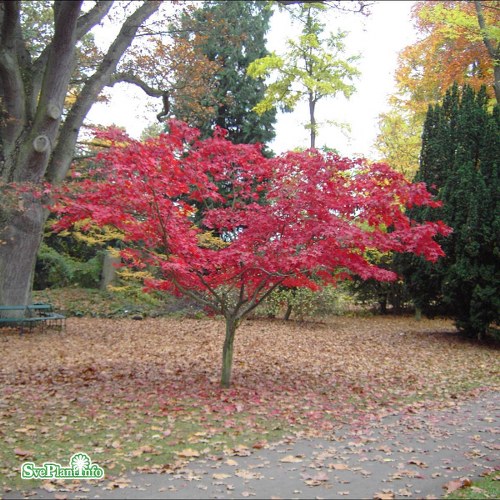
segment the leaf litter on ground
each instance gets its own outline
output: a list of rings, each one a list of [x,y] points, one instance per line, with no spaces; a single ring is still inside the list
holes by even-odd
[[[476,388],[494,388],[499,365],[497,350],[459,338],[449,320],[417,321],[403,317],[378,318],[334,317],[320,323],[255,320],[244,322],[236,336],[232,388],[224,390],[219,387],[219,371],[224,328],[221,320],[160,318],[140,321],[70,318],[66,332],[35,332],[29,335],[1,332],[2,351],[0,417],[4,423],[1,432],[6,445],[0,450],[0,470],[5,488],[18,485],[20,464],[25,460],[66,462],[73,451],[84,451],[117,475],[134,468],[151,472],[171,472],[204,454],[223,453],[228,461],[267,446],[267,442],[293,434],[322,436],[350,423],[355,430],[356,422],[377,421],[400,410],[408,414],[435,405],[451,407]],[[390,460],[390,449],[380,449],[382,460]],[[344,470],[341,463],[331,464],[333,469]]]

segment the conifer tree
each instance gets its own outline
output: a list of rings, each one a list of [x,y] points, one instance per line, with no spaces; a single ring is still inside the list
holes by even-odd
[[[452,316],[461,330],[473,334],[479,338],[498,323],[500,316],[500,194],[499,164],[500,152],[500,125],[498,104],[493,111],[488,111],[488,100],[485,88],[477,92],[467,85],[460,92],[456,85],[447,92],[442,104],[429,108],[424,127],[420,167],[416,180],[425,181],[429,188],[443,203],[443,207],[431,214],[425,209],[415,209],[415,218],[440,218],[455,231],[441,242],[446,255],[438,264],[428,265],[417,257],[403,259],[402,266],[406,281],[417,307],[421,307],[426,314],[440,308]]]
[[[187,120],[190,125],[200,129],[203,137],[210,137],[216,125],[227,130],[229,139],[235,143],[268,143],[275,137],[274,126],[276,119],[276,113],[273,109],[260,116],[251,109],[264,97],[265,84],[248,76],[246,71],[251,62],[268,54],[266,47],[266,34],[269,29],[269,22],[272,12],[267,3],[260,1],[238,1],[227,2],[207,1],[189,17],[183,17],[181,35],[186,37],[186,33],[198,32],[203,34],[204,40],[200,48],[209,60],[218,62],[222,68],[216,74],[213,88],[210,95],[205,96],[206,106],[215,108],[211,119],[206,120],[206,115],[197,120],[193,119]],[[171,111],[179,119],[186,120],[188,110],[182,109],[174,102]]]

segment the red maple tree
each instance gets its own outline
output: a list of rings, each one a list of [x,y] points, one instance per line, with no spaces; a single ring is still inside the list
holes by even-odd
[[[124,263],[134,268],[150,270],[153,277],[147,280],[147,287],[187,295],[226,320],[221,383],[225,387],[230,386],[234,336],[240,321],[253,310],[279,285],[316,288],[356,274],[365,279],[392,280],[395,274],[370,263],[366,255],[367,250],[410,252],[434,261],[444,254],[433,238],[438,234],[446,235],[450,230],[441,223],[417,223],[409,219],[404,209],[417,205],[437,206],[423,184],[413,184],[384,164],[369,164],[363,159],[352,160],[314,150],[287,153],[271,160],[263,156],[259,145],[236,145],[226,140],[224,130],[216,130],[212,138],[200,141],[198,131],[171,120],[169,132],[141,143],[115,131],[100,132],[101,136],[112,143],[112,147],[99,155],[100,165],[89,178],[74,184],[59,195],[56,211],[60,214],[58,229],[71,227],[75,222],[89,219],[89,225],[112,226],[121,232],[127,248],[121,252]]]

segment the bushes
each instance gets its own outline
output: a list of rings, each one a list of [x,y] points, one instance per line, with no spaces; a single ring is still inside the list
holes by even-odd
[[[333,286],[328,286],[318,291],[303,288],[299,289],[291,288],[279,288],[270,295],[260,309],[259,315],[270,317],[282,317],[289,320],[292,316],[301,321],[307,318],[337,314],[341,312],[343,304],[345,300],[341,291]]]
[[[58,252],[53,248],[44,243],[42,243],[38,256],[35,270],[34,285],[34,290],[42,290],[46,288],[57,287],[63,287],[72,285],[79,286],[86,288],[96,288],[99,286],[102,266],[102,253],[100,252],[87,261],[80,261],[72,257]]]

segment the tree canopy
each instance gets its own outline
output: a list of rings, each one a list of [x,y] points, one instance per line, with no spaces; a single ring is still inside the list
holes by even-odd
[[[253,109],[261,114],[278,107],[286,111],[293,110],[300,100],[306,99],[309,107],[309,122],[307,127],[310,131],[311,147],[315,147],[318,125],[315,114],[317,102],[327,96],[334,96],[341,93],[348,98],[356,89],[351,82],[359,73],[355,66],[356,56],[342,58],[345,47],[344,40],[346,33],[341,31],[324,37],[325,25],[321,20],[325,5],[309,4],[300,6],[299,18],[304,26],[298,40],[292,39],[287,40],[288,50],[284,55],[272,54],[252,62],[248,69],[248,74],[257,79],[269,77],[275,80],[268,84],[264,97]]]
[[[201,7],[180,18],[174,40],[193,40],[196,35],[199,39],[197,50],[216,68],[211,77],[211,86],[197,99],[178,99],[174,94],[171,109],[171,114],[195,127],[199,128],[205,137],[211,136],[215,125],[227,130],[232,141],[239,143],[270,142],[274,137],[275,111],[271,110],[260,116],[253,111],[254,106],[262,99],[265,89],[264,83],[255,81],[245,73],[251,62],[268,54],[266,47],[266,35],[268,31],[272,10],[266,2],[245,1],[219,2],[203,2]],[[203,74],[204,68],[194,66],[192,73]]]
[[[397,92],[390,98],[391,111],[380,115],[379,125],[380,129],[375,145],[383,159],[413,175],[418,167],[418,155],[420,151],[422,129],[428,106],[437,104],[454,82],[461,86],[468,85],[477,90],[484,84],[491,103],[498,102],[499,89],[500,33],[498,29],[500,12],[496,2],[488,1],[465,2],[455,1],[416,2],[412,10],[412,18],[419,37],[417,42],[405,48],[400,54],[396,75]]]
[[[75,190],[62,194],[57,211],[63,216],[57,227],[66,228],[79,221],[88,221],[88,226],[111,226],[119,230],[127,247],[121,254],[128,266],[150,272],[148,286],[189,296],[226,319],[226,342],[224,347],[222,385],[229,385],[234,334],[240,321],[261,303],[268,294],[279,285],[316,288],[322,283],[333,283],[354,273],[365,279],[390,280],[396,277],[394,273],[371,264],[364,251],[373,248],[383,251],[411,252],[434,261],[444,254],[433,239],[436,234],[447,234],[447,227],[438,222],[416,224],[403,212],[406,206],[436,206],[423,184],[412,184],[383,164],[369,165],[365,162],[317,152],[289,153],[273,159],[266,159],[258,145],[236,145],[227,140],[223,130],[217,128],[213,138],[199,140],[200,133],[180,122],[171,121],[168,133],[141,143],[118,133],[105,135],[115,145],[99,156],[104,166],[96,171],[94,177],[75,184]],[[200,202],[204,204],[203,217],[195,217]]]

